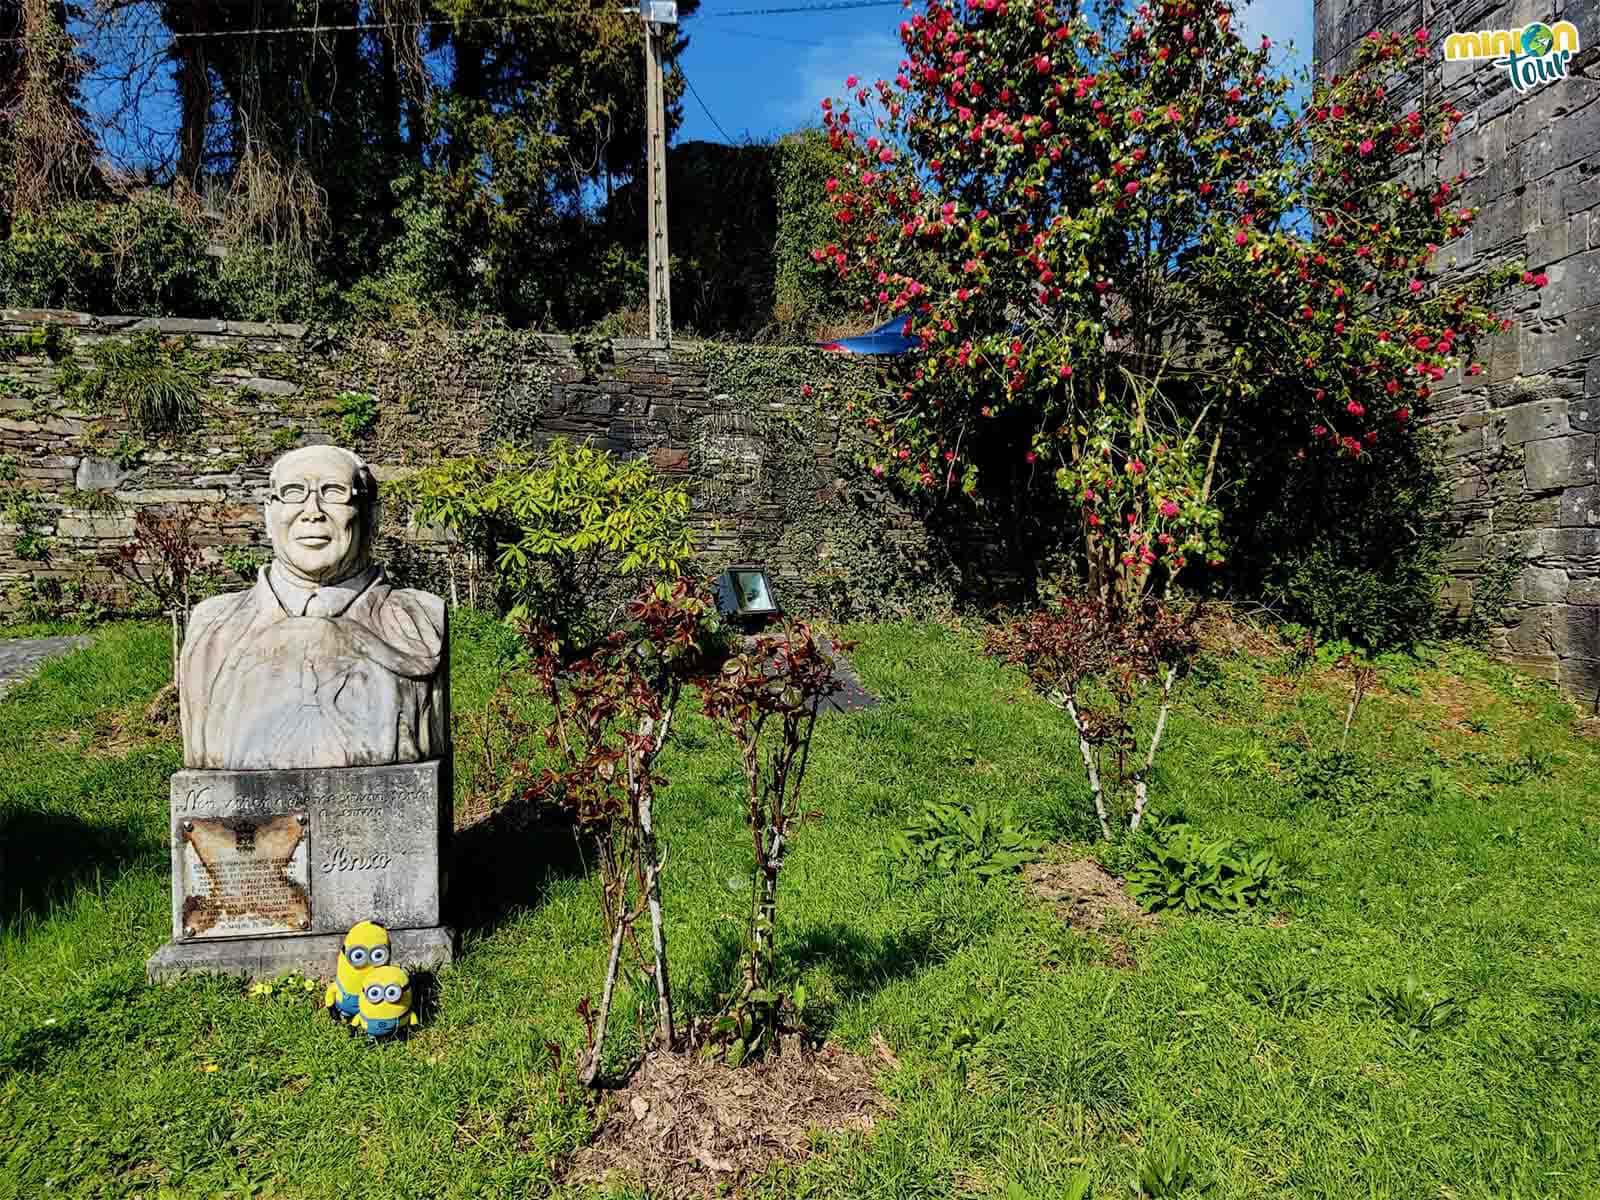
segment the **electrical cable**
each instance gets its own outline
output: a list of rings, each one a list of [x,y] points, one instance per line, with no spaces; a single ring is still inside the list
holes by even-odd
[[[693,95],[708,118],[729,144],[735,144],[735,140],[721,125],[686,74],[681,71],[680,64],[680,73],[690,91]]]
[[[885,7],[904,7],[904,0],[828,0],[828,2],[807,5],[750,9],[714,13],[698,12],[692,15],[695,19],[710,19],[779,15],[812,14],[848,10]]]

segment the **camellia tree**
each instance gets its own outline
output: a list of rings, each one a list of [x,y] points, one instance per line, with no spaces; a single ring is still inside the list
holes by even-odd
[[[1493,312],[1521,268],[1441,270],[1441,251],[1470,228],[1475,214],[1428,166],[1462,115],[1446,104],[1408,106],[1406,79],[1426,62],[1427,33],[1370,35],[1343,76],[1316,83],[1303,107],[1273,62],[1269,39],[1246,45],[1227,0],[1101,5],[1092,12],[1045,0],[930,0],[899,27],[906,54],[895,80],[846,80],[847,96],[822,102],[824,127],[850,166],[827,184],[838,232],[811,255],[880,319],[904,313],[917,340],[897,389],[853,400],[866,429],[869,467],[910,487],[978,495],[995,466],[1058,484],[1078,514],[1091,594],[1128,612],[1188,565],[1222,562],[1214,470],[1229,437],[1227,461],[1245,462],[1270,442],[1272,452],[1353,462],[1410,433],[1434,386],[1455,368],[1476,375],[1475,342],[1508,324]]]

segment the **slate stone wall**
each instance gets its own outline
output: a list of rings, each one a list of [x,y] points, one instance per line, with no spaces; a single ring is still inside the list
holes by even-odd
[[[266,556],[262,512],[271,462],[288,447],[326,441],[353,446],[384,480],[446,456],[487,449],[510,437],[538,440],[561,434],[627,455],[642,455],[695,495],[694,520],[707,571],[747,559],[766,563],[779,581],[779,598],[796,611],[840,611],[841,597],[898,592],[908,610],[951,582],[950,562],[963,562],[974,585],[1017,578],[989,553],[954,548],[848,462],[836,423],[792,388],[794,404],[714,393],[707,361],[690,346],[667,349],[646,341],[614,341],[602,361],[586,361],[569,339],[525,334],[396,334],[391,341],[333,342],[301,326],[0,309],[0,611],[18,612],[30,597],[61,594],[117,606],[127,598],[96,560],[128,542],[140,507],[190,505],[202,520],[199,540],[217,571],[252,570],[247,551]],[[202,423],[189,433],[147,437],[119,411],[85,411],[69,393],[73,374],[93,369],[96,345],[150,331],[211,357]],[[380,554],[403,579],[465,600],[483,599],[488,571],[437,530],[401,528],[389,520]],[[376,397],[379,416],[353,439],[342,431],[338,399],[349,391]],[[19,554],[18,499],[33,509],[33,532],[47,544],[47,557]],[[65,332],[64,354],[55,359],[24,339],[52,326]],[[789,363],[807,369],[809,352],[796,350]]]
[[[1441,94],[1467,115],[1438,160],[1442,178],[1466,172],[1465,202],[1483,207],[1482,215],[1456,255],[1458,263],[1519,259],[1550,279],[1543,291],[1523,293],[1513,314],[1518,328],[1494,341],[1483,376],[1437,390],[1432,416],[1447,432],[1455,499],[1467,531],[1451,550],[1447,603],[1461,612],[1483,597],[1496,573],[1514,574],[1509,599],[1492,639],[1500,655],[1591,703],[1600,703],[1600,273],[1600,0],[1553,0],[1488,3],[1481,0],[1315,0],[1315,57],[1320,77],[1335,73],[1368,30],[1428,31],[1431,39],[1430,99]],[[1519,95],[1506,73],[1486,61],[1444,63],[1443,40],[1449,32],[1504,28],[1568,20],[1578,27],[1582,48],[1567,77]]]

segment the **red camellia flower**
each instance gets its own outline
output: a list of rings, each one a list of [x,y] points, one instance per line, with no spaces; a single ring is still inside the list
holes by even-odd
[[[1129,112],[1128,116],[1131,123],[1137,125],[1143,123],[1144,115],[1141,109],[1135,108]]]
[[[1359,418],[1365,414],[1365,407],[1358,401],[1352,400],[1346,404],[1346,410],[1351,416]]]
[[[1180,510],[1178,505],[1170,499],[1164,499],[1160,505],[1160,510],[1163,516],[1170,518],[1177,516]]]
[[[1409,289],[1413,294],[1420,293],[1423,289],[1423,282],[1419,279],[1412,279],[1409,284]]]
[[[1547,274],[1540,272],[1533,277],[1532,284],[1537,288],[1544,288],[1549,282]]]
[[[1136,195],[1140,189],[1140,184],[1136,181],[1129,181],[1124,188],[1125,193],[1130,196]]]
[[[1360,155],[1365,156],[1371,154],[1375,147],[1375,142],[1369,138],[1361,141],[1358,148]]]
[[[1410,416],[1409,408],[1401,407],[1395,411],[1394,416],[1396,421],[1402,424],[1408,421]]]
[[[1236,232],[1234,240],[1237,245],[1242,246],[1248,244],[1248,233],[1241,231]]]

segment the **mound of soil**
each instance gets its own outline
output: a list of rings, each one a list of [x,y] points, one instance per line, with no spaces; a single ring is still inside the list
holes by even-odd
[[[1024,871],[1024,877],[1035,894],[1063,910],[1063,917],[1074,927],[1093,932],[1102,932],[1112,917],[1136,925],[1154,925],[1154,917],[1141,908],[1127,892],[1123,881],[1112,875],[1092,859],[1081,859],[1069,862],[1051,862],[1030,864]]]
[[[1024,878],[1033,894],[1050,903],[1071,927],[1100,936],[1108,947],[1113,966],[1133,970],[1137,965],[1132,950],[1124,940],[1108,930],[1108,925],[1154,926],[1155,918],[1140,907],[1127,892],[1124,883],[1090,858],[1069,862],[1047,862],[1031,864],[1024,869]]]
[[[870,1063],[831,1044],[814,1053],[794,1048],[751,1067],[734,1068],[690,1054],[651,1053],[625,1085],[605,1098],[603,1121],[592,1143],[574,1155],[564,1176],[569,1181],[601,1183],[613,1172],[644,1184],[653,1196],[692,1197],[724,1194],[780,1159],[795,1160],[806,1155],[811,1131],[870,1130],[888,1104],[875,1088]]]

